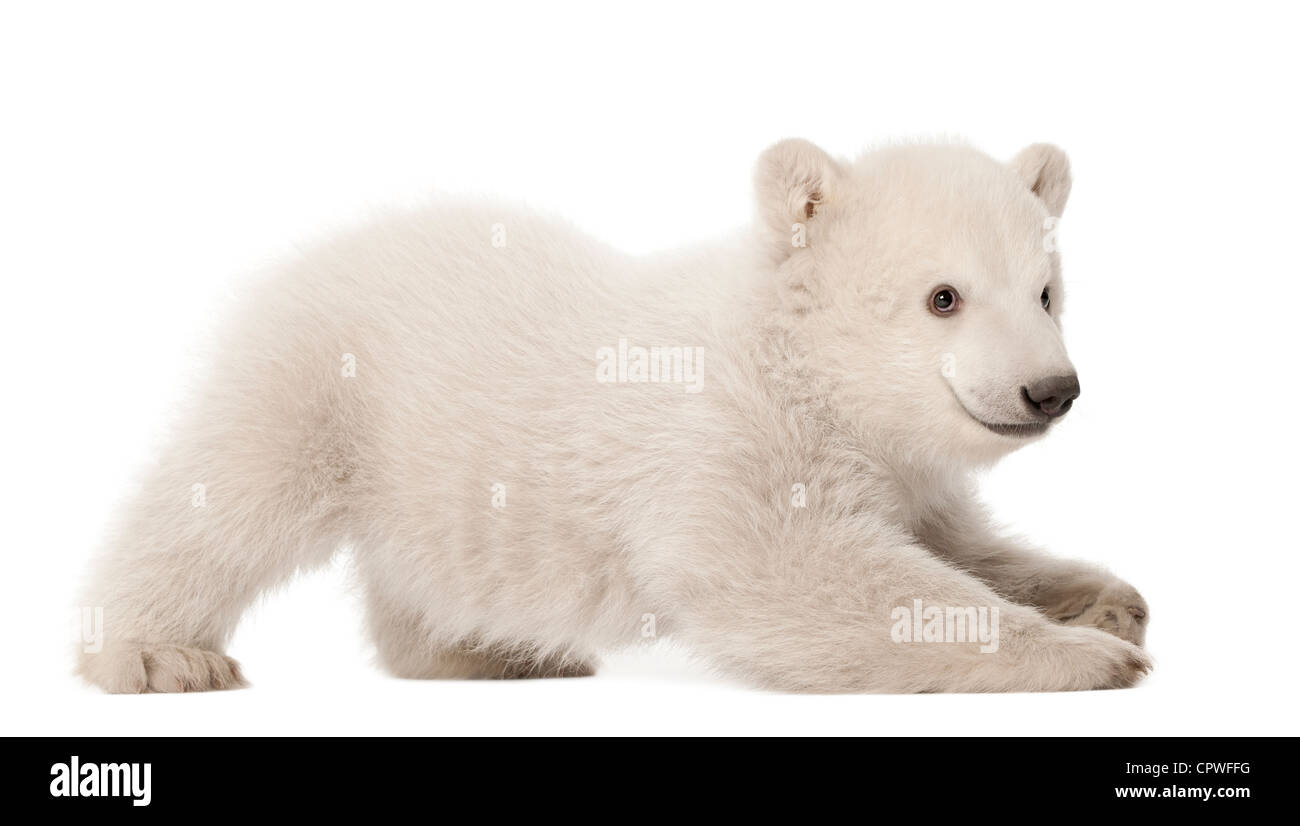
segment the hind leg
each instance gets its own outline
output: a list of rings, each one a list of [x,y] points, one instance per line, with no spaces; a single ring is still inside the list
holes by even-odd
[[[592,676],[595,672],[594,658],[540,653],[525,645],[510,647],[477,643],[471,639],[450,643],[436,641],[416,613],[393,608],[392,604],[371,595],[368,606],[368,624],[376,645],[379,662],[391,674],[402,679],[518,679]]]
[[[223,652],[247,606],[262,592],[288,579],[297,571],[327,562],[335,546],[285,517],[283,500],[269,492],[232,489],[213,481],[202,509],[189,504],[189,488],[161,480],[151,484],[111,548],[99,561],[83,605],[103,609],[103,645],[98,651],[80,653],[79,672],[90,682],[112,693],[178,692],[236,688],[245,684],[237,664]]]
[[[229,394],[240,403],[232,410],[218,404],[191,421],[128,506],[106,552],[97,560],[81,606],[103,611],[102,646],[79,653],[79,672],[90,682],[112,693],[175,692],[234,688],[245,684],[238,666],[223,653],[243,612],[257,596],[301,571],[326,562],[334,552],[341,527],[348,466],[324,404],[303,403],[302,383],[284,382],[291,389],[279,398],[247,392]]]
[[[525,651],[517,652],[496,648],[484,648],[463,644],[433,652],[422,673],[412,676],[419,679],[525,679],[594,676],[596,667],[585,661],[573,661],[554,656],[539,658]]]

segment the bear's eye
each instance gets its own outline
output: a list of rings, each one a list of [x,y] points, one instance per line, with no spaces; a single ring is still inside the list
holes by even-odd
[[[1049,288],[1045,287],[1041,294],[1040,299],[1042,307],[1046,310],[1050,308],[1050,301]]]
[[[947,315],[952,313],[959,307],[960,297],[954,288],[947,286],[941,286],[932,293],[929,304],[931,311],[940,315]]]

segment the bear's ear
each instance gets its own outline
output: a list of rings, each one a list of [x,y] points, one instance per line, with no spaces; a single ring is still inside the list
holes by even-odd
[[[841,174],[840,165],[824,151],[810,142],[800,139],[786,139],[767,149],[759,158],[755,172],[755,186],[760,223],[771,255],[779,265],[796,250],[807,245],[809,223],[815,219],[823,203],[832,197]]]
[[[1020,152],[1014,159],[1011,164],[1027,187],[1044,202],[1051,216],[1061,217],[1071,189],[1072,180],[1068,158],[1062,150],[1052,144],[1033,144]]]

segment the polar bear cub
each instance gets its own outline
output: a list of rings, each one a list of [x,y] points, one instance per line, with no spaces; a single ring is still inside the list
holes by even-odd
[[[499,205],[441,205],[390,217],[310,251],[250,294],[202,388],[97,562],[83,604],[104,609],[103,649],[80,655],[81,674],[109,692],[169,692],[239,687],[244,678],[225,650],[242,612],[262,591],[351,548],[380,662],[407,679],[590,675],[601,652],[670,634],[721,672],[767,689],[820,692],[1046,691],[1130,686],[1147,671],[1145,602],[1131,586],[1090,564],[1054,559],[996,534],[972,492],[972,472],[1049,432],[1080,394],[1059,326],[1065,296],[1051,229],[1070,192],[1069,162],[1058,148],[1034,144],[1005,164],[963,145],[897,145],[844,162],[799,139],[772,146],[756,164],[757,219],[752,228],[718,243],[649,258],[624,256],[560,221]]]

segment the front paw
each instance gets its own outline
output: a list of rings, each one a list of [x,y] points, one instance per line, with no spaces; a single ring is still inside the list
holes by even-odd
[[[1046,609],[1047,616],[1066,625],[1097,628],[1139,646],[1144,644],[1149,612],[1146,602],[1133,586],[1117,578],[1100,583],[1094,582],[1082,583],[1072,588],[1063,589],[1063,593],[1054,594],[1052,602]]]

